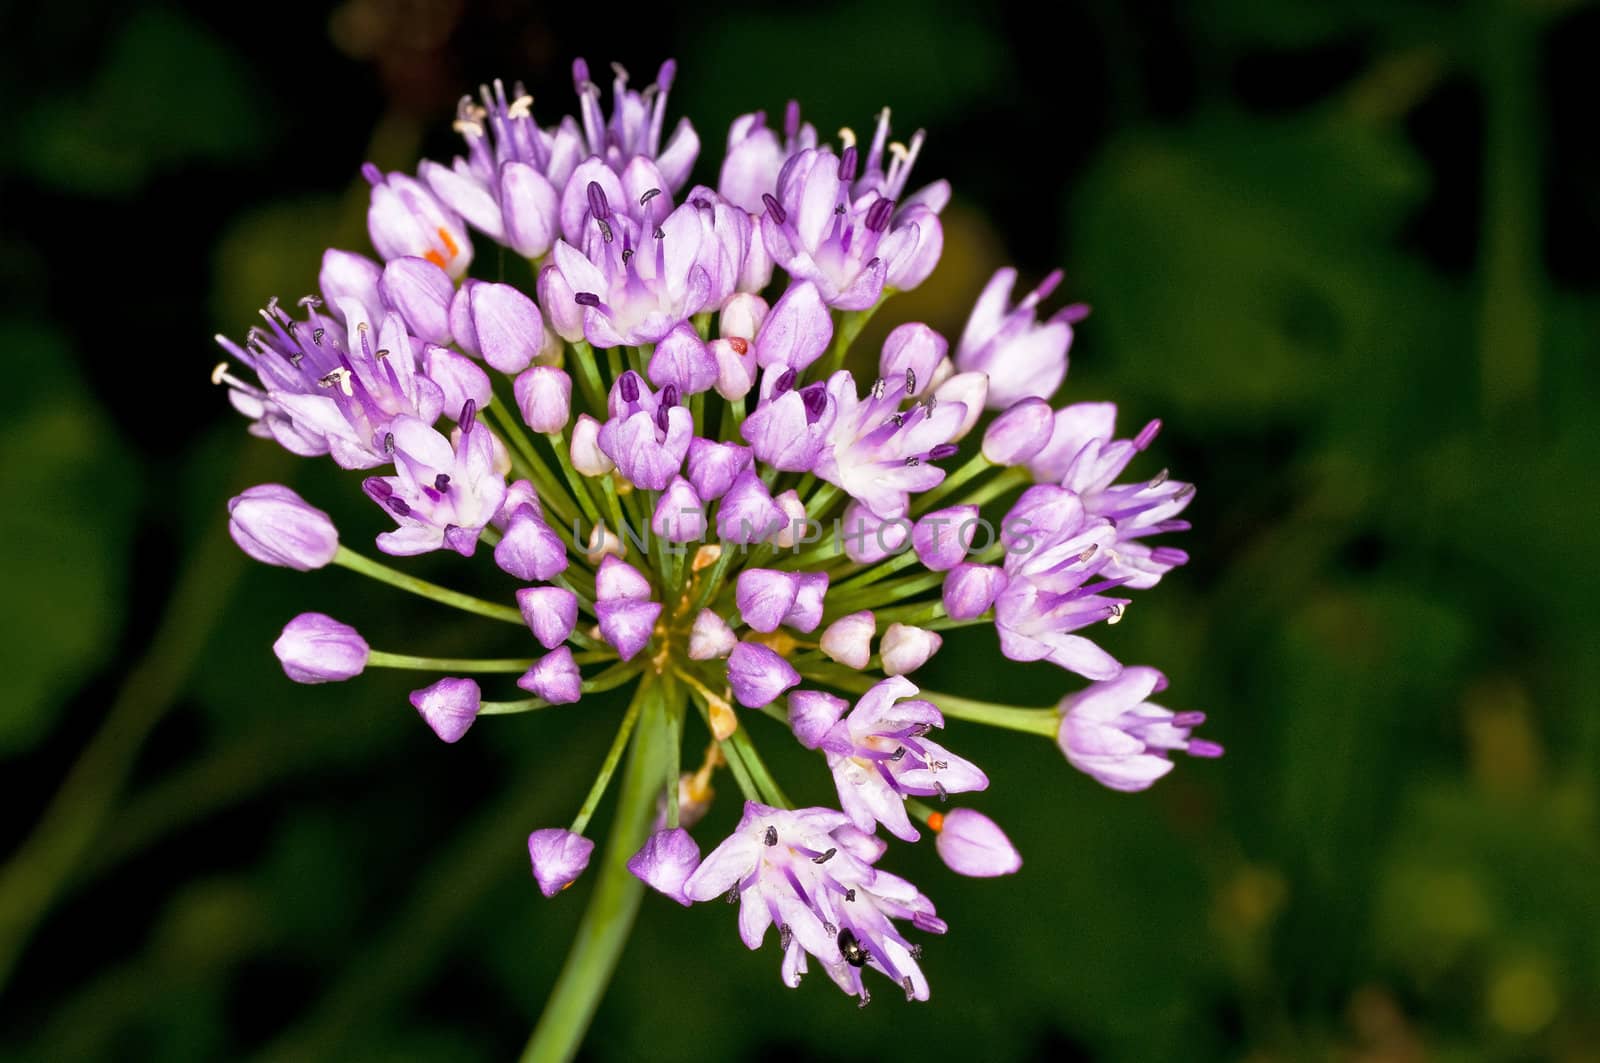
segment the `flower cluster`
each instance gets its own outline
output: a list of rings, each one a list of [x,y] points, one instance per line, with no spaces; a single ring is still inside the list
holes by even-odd
[[[442,604],[522,628],[527,658],[447,660],[374,650],[350,624],[315,612],[293,618],[274,647],[289,678],[304,684],[347,680],[374,666],[435,673],[410,701],[442,741],[459,742],[480,716],[533,711],[632,684],[635,692],[591,792],[570,826],[535,829],[528,839],[533,874],[546,896],[570,886],[590,863],[589,819],[623,756],[666,766],[633,796],[657,806],[655,832],[640,835],[626,867],[643,882],[685,905],[726,895],[739,902],[739,933],[752,950],[777,926],[783,980],[794,986],[812,962],[865,1003],[869,968],[916,1000],[929,994],[910,932],[944,933],[932,903],[911,883],[875,866],[888,848],[876,830],[913,843],[926,825],[945,864],[965,876],[1010,874],[1022,861],[1003,831],[981,812],[943,802],[988,788],[987,774],[933,737],[952,718],[1053,736],[1070,764],[1115,790],[1140,790],[1173,768],[1172,752],[1216,757],[1221,747],[1191,736],[1203,716],[1149,703],[1166,682],[1153,668],[1122,665],[1091,638],[1187,556],[1151,539],[1180,530],[1193,487],[1160,474],[1123,479],[1160,425],[1119,438],[1111,403],[1055,405],[1081,305],[1038,316],[1059,272],[1014,303],[1015,270],[1001,269],[981,294],[956,345],[920,322],[890,330],[865,378],[843,367],[852,341],[891,294],[922,284],[941,257],[945,182],[910,188],[924,134],[893,142],[887,109],[863,143],[848,128],[827,145],[791,103],[779,130],[755,112],[733,122],[716,187],[689,184],[701,143],[687,119],[667,133],[672,62],[641,92],[617,66],[609,114],[584,62],[573,65],[579,114],[541,126],[524,91],[497,83],[459,105],[462,155],[397,174],[368,165],[372,257],[328,250],[315,294],[292,311],[274,301],[214,374],[257,436],[365,473],[363,492],[395,525],[375,538],[383,555],[486,551],[516,586],[498,603],[437,586],[341,545],[331,518],[282,484],[252,486],[229,503],[231,533],[252,558],[305,571],[337,563]],[[954,627],[991,627],[1006,658],[1050,662],[1088,682],[1049,709],[1020,709],[919,689],[912,679]],[[831,771],[838,808],[792,808],[757,752],[746,719],[769,715]],[[691,834],[725,769],[746,796],[740,824],[705,856]],[[682,772],[683,722],[693,704],[710,735],[700,769]],[[473,273],[475,246],[504,249],[475,261],[528,261],[530,285]],[[507,673],[528,697],[486,701],[477,680],[457,673]]]

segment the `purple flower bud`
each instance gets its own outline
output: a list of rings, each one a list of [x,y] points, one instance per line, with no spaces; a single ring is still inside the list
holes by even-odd
[[[368,216],[368,230],[374,247],[385,262],[410,255],[424,258],[445,270],[451,277],[459,278],[464,275],[472,259],[472,245],[459,216],[444,206],[426,186],[408,175],[397,173],[384,174],[369,162],[363,168],[363,174],[373,187]]]
[[[732,651],[738,640],[731,627],[718,615],[710,609],[702,609],[697,616],[690,633],[688,656],[694,660],[709,660],[725,657]]]
[[[717,520],[718,536],[727,543],[748,544],[760,542],[782,525],[785,516],[772,500],[769,490],[754,470],[749,469],[739,475],[722,498],[718,509]]]
[[[518,374],[528,366],[544,345],[543,324],[537,305],[517,288],[507,284],[483,282],[468,282],[456,293],[451,309],[451,327],[459,344],[469,352],[478,354],[492,367],[506,374]]]
[[[753,629],[767,634],[776,630],[795,603],[798,587],[798,579],[796,573],[758,568],[740,571],[736,586],[736,603],[742,618]]]
[[[930,571],[948,571],[962,562],[971,546],[979,519],[979,506],[965,504],[934,511],[920,517],[912,531],[912,543],[919,558]]]
[[[898,676],[907,674],[922,666],[942,645],[942,637],[937,633],[918,627],[893,622],[886,631],[880,644],[880,655],[884,672],[890,676]]]
[[[506,241],[511,248],[527,259],[538,259],[548,253],[557,235],[556,222],[559,206],[559,197],[549,178],[526,162],[510,161],[502,165],[499,176],[499,187]]]
[[[422,258],[404,257],[392,261],[384,268],[379,286],[383,300],[401,316],[411,334],[427,343],[447,344],[451,341],[450,304],[456,290],[451,278],[440,267]]]
[[[829,575],[824,572],[802,572],[797,574],[797,589],[794,603],[783,618],[783,623],[790,628],[805,633],[813,631],[819,624],[824,611],[824,599],[829,583]]]
[[[731,297],[721,310],[718,318],[720,335],[724,338],[741,338],[752,341],[760,329],[769,311],[768,303],[758,295],[740,292]]]
[[[688,480],[678,475],[661,495],[652,517],[652,531],[658,537],[669,542],[682,543],[698,541],[704,538],[707,527],[704,505]]]
[[[716,390],[720,396],[731,401],[742,399],[754,385],[756,377],[756,358],[753,345],[749,340],[739,337],[714,340],[708,348],[717,366]]]
[[[522,506],[527,505],[543,520],[543,511],[535,487],[527,480],[518,480],[508,485],[500,510],[491,523],[502,532],[506,531],[510,520]]]
[[[707,391],[718,381],[718,361],[689,323],[680,323],[657,343],[647,367],[647,374],[651,382],[659,387],[674,386],[684,395]]]
[[[871,658],[871,641],[876,631],[874,614],[870,611],[861,611],[841,618],[832,623],[824,632],[820,641],[820,647],[823,653],[834,660],[855,669],[864,669]]]
[[[596,608],[600,631],[603,638],[616,649],[622,661],[630,660],[647,645],[652,636],[655,623],[663,609],[661,603],[632,599],[597,601]]]
[[[426,723],[443,742],[452,743],[459,741],[475,721],[481,704],[480,688],[474,680],[462,678],[444,678],[430,686],[410,693],[409,699]]]
[[[984,457],[994,464],[1008,466],[1026,463],[1041,451],[1049,441],[1054,424],[1054,414],[1048,402],[1038,397],[1028,397],[1014,404],[991,423],[984,435],[982,450]]]
[[[800,541],[800,535],[806,528],[807,512],[795,489],[789,489],[776,496],[774,502],[784,517],[783,527],[772,540],[775,545],[782,549],[790,549]]]
[[[738,444],[713,442],[696,436],[690,443],[687,455],[687,475],[698,497],[703,500],[708,501],[722,497],[737,477],[750,466],[752,455],[749,448]]]
[[[580,415],[574,423],[571,438],[571,459],[575,470],[584,475],[593,477],[606,475],[615,468],[615,464],[599,446],[598,437],[602,425],[587,413]]]
[[[578,606],[575,594],[566,588],[550,586],[521,588],[515,593],[519,608],[538,642],[547,650],[553,649],[565,642],[575,628]]]
[[[660,830],[652,834],[641,849],[629,859],[627,866],[630,872],[646,884],[686,907],[694,902],[683,893],[683,884],[700,864],[700,849],[686,829],[680,827]]]
[[[1152,667],[1128,666],[1113,678],[1095,682],[1083,690],[1062,700],[1058,708],[1062,718],[1057,741],[1071,764],[1109,788],[1130,792],[1146,789],[1173,768],[1169,752],[1182,751],[1191,756],[1216,757],[1224,752],[1218,744],[1190,737],[1190,729],[1204,720],[1203,713],[1176,714],[1145,699],[1166,687],[1165,677]]]
[[[988,817],[970,809],[958,808],[942,815],[935,842],[937,852],[946,865],[959,874],[971,877],[994,877],[1015,873],[1021,867],[1021,856],[1000,828]]]
[[[536,432],[548,434],[563,431],[570,417],[572,384],[570,376],[564,370],[551,366],[536,365],[529,368],[516,377],[513,386],[515,400],[525,423]]]
[[[492,400],[492,386],[488,376],[476,362],[449,348],[431,345],[424,350],[423,371],[428,378],[438,385],[443,394],[444,410],[460,410],[469,400],[481,408]]]
[[[833,336],[833,327],[829,312],[814,284],[803,281],[791,284],[766,316],[754,343],[757,363],[763,368],[781,364],[801,372],[818,359],[826,349]]]
[[[906,398],[915,398],[935,385],[935,372],[946,356],[948,344],[944,337],[926,325],[914,322],[901,325],[893,330],[885,340],[880,357],[880,376],[893,388],[901,388]]]
[[[563,890],[579,877],[587,867],[594,847],[593,841],[567,830],[552,827],[533,832],[527,840],[533,875],[544,897],[551,897]]]
[[[841,531],[846,554],[852,561],[863,564],[874,563],[899,552],[910,537],[913,525],[904,517],[885,520],[860,503],[852,503],[846,510],[842,518]]]
[[[291,489],[280,484],[264,484],[249,488],[229,501],[229,530],[235,542],[251,557],[268,564],[305,571],[321,568],[331,562],[339,550],[338,532],[327,514],[312,506]]]
[[[361,673],[368,662],[369,646],[355,629],[321,613],[308,612],[291,619],[272,647],[290,680],[305,684],[345,681]]]
[[[850,703],[844,699],[821,691],[797,690],[788,695],[788,721],[799,742],[807,749],[816,749],[831,728],[838,723]]]
[[[953,441],[963,439],[981,419],[989,392],[989,379],[983,372],[962,372],[952,376],[937,385],[933,396],[939,404],[960,404],[964,410],[962,422],[948,437]]]
[[[600,562],[596,577],[596,601],[631,600],[647,600],[651,593],[650,583],[637,569],[614,556],[608,556]]]
[[[988,610],[1008,580],[1003,568],[972,563],[963,563],[950,570],[943,586],[943,603],[946,614],[954,620],[974,619]]]
[[[570,648],[562,644],[536,661],[532,667],[516,681],[519,687],[553,704],[568,704],[577,702],[581,696],[581,675]]]
[[[548,580],[566,569],[568,565],[566,548],[559,535],[550,528],[531,506],[523,506],[511,515],[503,538],[493,549],[494,561],[502,570],[522,580]]]
[[[731,652],[728,662],[728,678],[736,700],[746,708],[760,708],[772,702],[785,691],[799,684],[801,678],[798,672],[781,656],[765,645],[749,642],[740,642]]]
[[[364,255],[336,249],[329,249],[324,254],[319,279],[319,286],[326,304],[330,307],[337,308],[347,301],[352,300],[370,313],[375,313],[382,304],[378,285],[383,273],[382,267]]]

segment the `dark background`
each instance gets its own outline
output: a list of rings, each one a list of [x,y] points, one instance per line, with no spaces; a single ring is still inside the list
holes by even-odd
[[[307,576],[248,565],[226,539],[223,501],[252,482],[283,479],[338,516],[346,541],[361,548],[385,521],[328,462],[298,462],[246,434],[208,378],[217,330],[240,336],[265,298],[309,292],[324,245],[366,248],[361,161],[402,168],[456,151],[449,123],[457,95],[493,75],[527,80],[543,122],[571,109],[570,58],[625,61],[642,84],[667,54],[681,64],[671,112],[692,116],[704,142],[697,177],[714,183],[729,118],[797,96],[825,136],[893,104],[898,129],[930,131],[916,177],[954,182],[941,269],[874,323],[921,318],[954,336],[991,269],[1015,261],[1027,279],[1064,265],[1067,297],[1091,302],[1063,397],[1120,401],[1126,429],[1160,415],[1168,427],[1141,467],[1198,482],[1189,565],[1143,596],[1104,641],[1122,660],[1165,669],[1173,707],[1206,709],[1226,759],[1188,763],[1140,797],[1104,792],[1041,740],[952,725],[948,742],[986,766],[996,785],[973,804],[1002,821],[1027,858],[1020,876],[986,883],[948,875],[924,845],[887,858],[933,897],[953,929],[926,948],[933,1001],[909,1007],[886,992],[862,1013],[817,974],[792,993],[779,984],[777,951],[743,949],[729,908],[649,898],[586,1051],[594,1058],[1600,1059],[1600,737],[1595,488],[1600,173],[1593,109],[1600,12],[1576,2],[1065,4],[1051,26],[1032,4],[649,8],[351,0],[334,8],[35,4],[3,16],[0,349],[13,374],[0,394],[6,620],[0,746],[7,796],[0,838],[0,1054],[28,1059],[504,1059],[520,1048],[569,942],[588,884],[547,903],[529,881],[523,835],[569,817],[609,737],[615,704],[482,723],[457,747],[440,746],[405,703],[406,677],[380,673],[334,689],[290,685],[267,649],[281,624],[302,608],[335,612],[385,649],[496,655],[498,633],[329,571]],[[990,637],[967,631],[917,678],[941,689],[1047,705],[1065,689],[1058,670],[1002,663]],[[750,729],[797,800],[831,800],[820,766],[758,716]],[[709,846],[737,810],[726,792],[700,836]],[[460,584],[465,568],[435,558],[419,570]]]

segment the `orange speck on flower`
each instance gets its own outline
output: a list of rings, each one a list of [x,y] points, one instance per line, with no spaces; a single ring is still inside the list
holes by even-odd
[[[936,833],[941,832],[945,818],[943,813],[936,811],[929,814],[927,821],[927,826]]]
[[[728,339],[729,346],[733,349],[736,354],[742,357],[748,352],[749,345],[748,341],[743,338],[737,337],[733,337]]]

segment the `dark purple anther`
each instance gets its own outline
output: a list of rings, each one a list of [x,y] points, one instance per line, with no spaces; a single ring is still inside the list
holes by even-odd
[[[661,188],[651,188],[641,195],[639,202],[640,206],[644,206],[653,198],[661,193]]]
[[[588,292],[579,292],[574,294],[574,300],[576,304],[587,307],[598,307],[600,304],[599,296],[594,293]]]
[[[784,120],[784,131],[786,139],[791,141],[798,135],[800,123],[800,106],[797,100],[792,99],[786,104]]]
[[[603,220],[609,217],[610,209],[605,192],[598,182],[592,180],[587,187],[587,195],[592,215],[597,219]]]
[[[469,425],[475,420],[477,409],[477,403],[473,400],[468,399],[464,404],[458,419],[458,424],[464,426]]]
[[[312,338],[315,345],[320,347],[326,332],[326,328],[318,327],[313,330]]]
[[[788,368],[775,380],[771,397],[776,398],[793,389],[798,373],[792,368]]]
[[[657,240],[663,240],[665,236],[664,230],[658,225],[653,231],[652,235]]]
[[[663,407],[670,407],[678,405],[680,400],[679,389],[675,384],[669,383],[663,387],[660,393],[660,405]]]
[[[1161,419],[1153,419],[1146,425],[1135,438],[1133,442],[1136,449],[1141,451],[1147,448],[1157,435],[1162,425]]]
[[[369,477],[363,481],[363,490],[377,502],[382,503],[393,494],[394,489],[387,481],[379,477]]]
[[[1206,720],[1206,713],[1198,711],[1186,711],[1175,714],[1169,722],[1171,726],[1189,728],[1197,727],[1203,725]]]
[[[659,430],[664,433],[669,431],[669,415],[670,407],[664,404],[657,407],[654,419]]]
[[[879,233],[884,232],[888,227],[894,206],[893,201],[886,198],[878,198],[868,210],[865,223],[868,230]]]
[[[436,490],[442,493],[449,490],[451,479],[448,474],[441,473],[436,475],[434,486]]]
[[[631,403],[638,401],[640,394],[638,376],[631,371],[627,371],[619,378],[618,385],[619,395],[624,402]]]
[[[396,448],[394,434],[388,431],[383,438],[383,450],[385,454],[393,454]]]
[[[815,423],[819,420],[827,405],[827,395],[825,386],[819,382],[802,389],[800,393],[804,402],[808,423]]]
[[[403,517],[409,516],[411,511],[409,504],[399,497],[391,496],[384,501],[392,511],[397,515]]]
[[[771,193],[763,193],[762,200],[774,222],[781,225],[786,222],[787,214],[783,207]]]
[[[852,145],[844,149],[838,165],[838,179],[844,182],[849,182],[855,180],[858,162],[858,149]]]
[[[945,443],[936,446],[929,451],[928,456],[929,460],[936,461],[951,457],[957,453],[959,448],[955,444]]]

